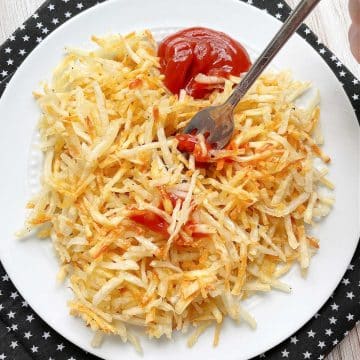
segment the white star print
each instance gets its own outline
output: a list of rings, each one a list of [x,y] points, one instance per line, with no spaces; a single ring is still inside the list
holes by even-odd
[[[48,7],[49,10],[52,11],[56,8],[55,7],[53,4],[50,4]]]
[[[19,55],[23,55],[22,56],[26,54],[26,51],[23,49],[22,48],[19,52]]]
[[[15,41],[16,37],[13,35],[12,34],[9,38],[10,41]]]
[[[308,334],[308,338],[309,337],[315,338],[314,337],[316,333],[317,332],[315,332],[312,330],[311,330],[306,334]]]
[[[57,345],[57,351],[62,351],[63,350],[65,346],[61,343],[62,344]]]
[[[18,342],[16,341],[12,341],[10,345],[11,348],[14,349],[18,346]]]
[[[303,352],[304,358],[305,359],[310,359],[312,354],[313,353],[308,352],[307,350],[304,354]]]
[[[278,20],[279,19],[283,16],[279,13],[276,13],[275,16]]]
[[[3,295],[2,292],[2,290],[0,290],[0,296]]]
[[[355,85],[359,83],[359,80],[357,79],[353,79],[352,83]],[[348,267],[348,270],[353,270],[354,269],[354,265],[350,264]]]
[[[36,13],[34,13],[32,17],[35,19],[36,19],[40,16]]]
[[[266,357],[265,353],[262,353],[262,355],[261,353],[259,357],[261,358],[265,358]]]
[[[324,355],[320,355],[318,358],[318,360],[323,360],[325,358]]]
[[[8,75],[8,72],[4,70],[1,72],[1,74],[4,78],[5,77]]]
[[[43,40],[42,37],[37,37],[36,41],[38,42],[36,43],[39,43]]]
[[[53,25],[54,23],[55,25],[59,23],[59,22],[58,18],[53,18],[52,21]]]
[[[344,337],[346,337],[349,333],[349,331],[347,331],[344,333]]]
[[[319,50],[320,54],[325,54],[326,52],[327,51],[323,48],[322,48]]]
[[[9,279],[8,275],[4,275],[2,278],[3,281],[8,281]],[[5,53],[11,53],[12,49],[8,47],[5,49]]]
[[[24,30],[25,28],[25,24],[23,24],[20,26],[19,27],[20,30]]]
[[[331,58],[332,61],[337,61],[337,57],[334,55],[332,55]]]
[[[294,337],[292,337],[290,338],[290,342],[296,345],[297,342],[299,341],[295,335]]]
[[[336,324],[337,320],[336,318],[332,316],[333,317],[329,318],[330,325],[331,324]]]
[[[36,24],[36,27],[40,29],[40,28],[44,25],[40,22]]]
[[[347,292],[346,295],[346,297],[350,299],[351,301],[354,297],[354,296],[353,292]]]
[[[342,71],[339,73],[341,77],[344,77],[346,74],[346,72]]]
[[[83,8],[83,4],[82,3],[78,3],[77,6],[78,9],[82,9]],[[252,4],[252,1],[251,2]]]
[[[17,292],[12,292],[10,296],[12,299],[15,299],[19,296]]]
[[[8,59],[7,62],[8,65],[12,65],[13,64],[13,60],[12,59]]]
[[[44,332],[42,336],[46,341],[49,337],[51,337],[50,333],[48,332]]]
[[[325,342],[321,341],[319,341],[318,346],[318,347],[322,348],[321,349],[325,347]]]
[[[49,31],[47,27],[46,27],[42,29],[42,33],[47,34]]]
[[[77,360],[73,357],[71,357],[67,360]]]
[[[338,344],[338,340],[336,339],[332,342],[333,346],[336,346]]]
[[[0,355],[0,360],[4,360],[8,357],[3,353],[1,354]]]
[[[18,330],[18,325],[16,324],[12,324],[11,326],[11,330],[14,331]]]
[[[304,31],[306,35],[310,34],[311,32],[309,28],[306,28]]]
[[[337,61],[336,65],[337,67],[341,67],[342,65],[343,64],[339,61]]]
[[[29,332],[25,332],[24,334],[24,338],[29,339],[31,339],[29,338],[33,335],[32,334],[29,330]]]
[[[288,358],[289,353],[286,349],[281,352],[282,353],[282,357],[286,358],[284,357]]]
[[[31,323],[31,321],[35,320],[34,319],[34,316],[31,314],[32,315],[28,315],[26,318],[26,322],[27,321]]]
[[[247,3],[251,5],[253,4],[253,0],[247,0]]]
[[[9,319],[10,319],[14,318],[16,313],[12,311],[10,311],[7,315]]]
[[[343,284],[347,286],[349,283],[350,285],[350,282],[348,278],[344,278],[342,281]]]
[[[315,320],[316,319],[321,316],[320,315],[319,312],[318,314],[317,312],[314,316]]]
[[[64,14],[66,18],[70,18],[72,14],[69,12],[67,12]]]
[[[30,38],[28,35],[26,35],[23,37],[23,41],[27,42]]]
[[[318,45],[321,44],[321,40],[319,39],[317,39],[317,43]]]
[[[282,3],[278,3],[277,6],[277,7],[281,9],[281,7],[282,9],[284,5]]]
[[[22,301],[22,307],[28,307],[28,303],[26,301]]]
[[[333,332],[331,329],[326,329],[325,331],[326,335],[331,336]]]
[[[355,94],[352,96],[353,100],[358,100],[359,99],[359,95],[357,94]]]
[[[0,304],[0,311],[4,309],[2,308],[4,308],[2,304]]]
[[[69,2],[69,0],[61,0],[65,3]]]
[[[350,321],[354,319],[354,315],[350,313],[346,316],[346,317],[348,321]]]
[[[38,351],[38,347],[34,345],[31,347],[32,354],[33,353],[39,352]]]
[[[338,311],[339,307],[340,306],[335,303],[334,302],[331,306],[332,310],[337,311]]]

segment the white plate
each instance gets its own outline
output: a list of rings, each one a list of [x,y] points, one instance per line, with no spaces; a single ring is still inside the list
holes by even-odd
[[[132,347],[115,338],[108,338],[100,349],[93,349],[90,345],[92,334],[80,320],[69,317],[66,302],[72,296],[69,290],[55,282],[58,264],[50,243],[31,238],[21,241],[14,239],[14,232],[21,227],[25,216],[24,206],[37,182],[35,169],[38,165],[38,154],[32,146],[39,111],[32,97],[32,91],[39,87],[39,81],[50,77],[51,71],[62,57],[64,45],[77,46],[88,44],[89,35],[115,32],[126,33],[136,29],[165,29],[199,25],[221,30],[258,52],[264,47],[281,24],[265,13],[252,7],[234,0],[158,0],[154,1],[138,0],[112,0],[92,8],[63,25],[33,51],[16,73],[0,101],[0,167],[1,171],[0,186],[1,211],[0,244],[1,259],[14,284],[35,311],[52,327],[72,342],[92,353],[107,359],[141,359]],[[331,167],[331,178],[337,186],[335,193],[337,201],[333,211],[315,230],[321,241],[321,249],[313,260],[306,280],[301,277],[296,266],[284,279],[293,286],[293,292],[289,295],[277,292],[255,297],[246,302],[245,306],[257,319],[258,327],[254,332],[245,325],[238,326],[226,321],[218,348],[211,347],[212,331],[205,333],[194,348],[188,349],[186,345],[186,336],[176,335],[174,341],[151,341],[141,338],[146,359],[235,359],[247,359],[271,348],[289,336],[309,320],[328,298],[340,280],[354,252],[358,237],[358,210],[357,205],[359,151],[357,142],[359,131],[354,112],[339,82],[325,63],[308,44],[296,34],[274,61],[274,67],[292,69],[296,77],[312,81],[320,90],[322,97],[322,112],[321,119],[326,143],[324,148],[333,160]]]

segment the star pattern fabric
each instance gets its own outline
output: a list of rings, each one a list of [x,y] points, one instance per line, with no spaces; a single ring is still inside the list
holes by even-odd
[[[360,247],[359,245],[344,277],[328,301],[308,322],[305,326],[282,343],[265,353],[253,359],[269,359],[273,360],[284,359],[301,360],[305,359],[322,360],[348,333],[360,319]],[[63,338],[38,317],[16,290],[9,277],[0,263],[0,360],[43,360],[94,360],[98,358],[85,352]],[[97,1],[93,0],[80,1],[76,0],[48,0],[22,25],[16,30],[0,48],[0,96],[14,73],[24,60],[38,44],[42,42],[51,32],[68,20],[83,11],[106,0]],[[343,86],[360,122],[360,83],[339,60],[317,37],[306,25],[302,25],[298,32],[319,54],[328,64]],[[273,0],[239,0],[262,9],[281,21],[285,21],[291,11],[285,1]]]

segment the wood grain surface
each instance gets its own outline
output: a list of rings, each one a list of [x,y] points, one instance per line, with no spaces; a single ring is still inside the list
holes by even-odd
[[[347,8],[348,4],[348,0],[323,0],[314,12],[311,14],[306,22],[312,30],[314,30],[324,44],[328,46],[347,67],[352,71],[354,75],[360,78],[360,66],[352,56],[349,47],[347,34],[350,24],[350,19]],[[0,0],[0,44],[25,20],[40,6],[43,0]],[[360,360],[360,324],[348,334],[348,335],[332,352],[326,360]],[[297,4],[299,0],[287,0],[292,7]]]

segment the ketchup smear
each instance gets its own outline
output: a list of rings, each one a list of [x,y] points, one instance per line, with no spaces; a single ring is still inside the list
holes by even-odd
[[[162,217],[149,210],[133,210],[129,217],[133,221],[155,232],[166,237],[170,236],[167,229],[169,225],[166,220]],[[196,224],[190,220],[184,226],[184,231],[189,235],[196,239],[208,236],[209,235],[199,232],[195,232]]]
[[[207,150],[206,154],[203,154],[202,151],[199,141],[196,135],[188,134],[179,134],[175,136],[177,137],[176,138],[179,142],[177,147],[180,151],[189,153],[194,155],[195,161],[198,163],[206,163],[210,161],[210,157],[209,152],[212,148],[212,147],[205,139],[205,143]]]
[[[248,53],[241,44],[224,33],[209,29],[200,27],[195,27],[179,31],[174,34],[167,37],[161,42],[158,51],[158,55],[160,59],[161,72],[165,75],[165,84],[172,93],[178,94],[181,89],[185,89],[187,93],[195,98],[203,98],[210,93],[213,89],[212,85],[195,82],[195,76],[201,73],[208,76],[227,77],[231,75],[239,76],[242,73],[248,71],[251,65]]]
[[[132,220],[148,228],[153,231],[163,235],[167,237],[168,233],[167,229],[169,225],[162,217],[148,210],[133,210],[129,217]]]

